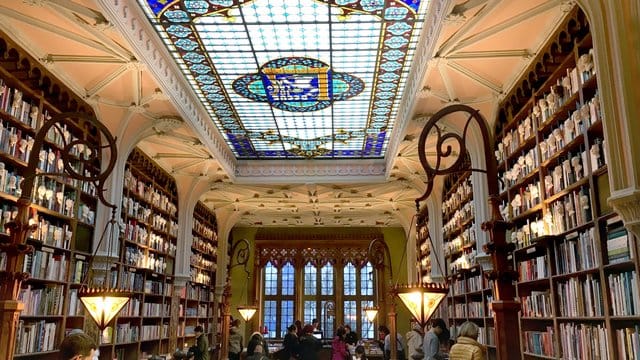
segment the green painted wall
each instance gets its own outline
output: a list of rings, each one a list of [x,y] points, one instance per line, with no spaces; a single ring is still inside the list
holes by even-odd
[[[389,249],[393,276],[392,280],[393,284],[399,283],[402,284],[407,284],[407,261],[405,252],[406,240],[404,229],[400,228],[381,228],[383,235]],[[236,266],[231,271],[231,313],[234,318],[241,318],[235,307],[241,303],[246,303],[253,284],[253,279],[248,281],[244,269],[240,266]],[[399,299],[396,298],[397,325],[398,333],[404,336],[410,329],[410,314]],[[237,227],[232,230],[231,235],[234,241],[244,238],[248,240],[251,245],[251,249],[254,250],[254,241],[258,228]],[[255,276],[255,272],[253,268],[255,253],[252,251],[248,266],[250,273],[251,279]],[[388,324],[388,318],[384,315],[379,313],[378,324]],[[250,324],[253,326],[245,327],[245,334],[250,333],[251,328],[257,328],[258,324]]]

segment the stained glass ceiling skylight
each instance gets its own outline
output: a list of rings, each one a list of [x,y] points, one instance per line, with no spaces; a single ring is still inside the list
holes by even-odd
[[[426,0],[341,0],[325,1],[303,0],[138,0],[146,15],[170,51],[179,67],[238,159],[372,159],[384,157],[395,122],[399,104],[426,12]]]

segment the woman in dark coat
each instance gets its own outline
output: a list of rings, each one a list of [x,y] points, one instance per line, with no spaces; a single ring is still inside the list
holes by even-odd
[[[283,360],[298,359],[300,355],[299,356],[300,344],[299,339],[297,335],[297,329],[296,325],[290,325],[287,329],[288,331],[283,340],[283,348],[281,358]]]
[[[318,360],[319,358],[318,353],[322,347],[320,340],[313,336],[314,327],[311,325],[306,325],[303,329],[303,335],[300,339],[300,355],[302,360]]]

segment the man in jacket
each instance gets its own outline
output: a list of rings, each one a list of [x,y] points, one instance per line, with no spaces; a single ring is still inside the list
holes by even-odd
[[[202,326],[199,325],[195,327],[194,331],[196,338],[196,344],[189,349],[192,354],[193,352],[194,360],[210,360],[209,352],[208,347],[209,349],[208,341],[204,333]]]

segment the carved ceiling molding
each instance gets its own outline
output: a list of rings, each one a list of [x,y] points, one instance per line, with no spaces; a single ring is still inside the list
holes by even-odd
[[[434,55],[438,39],[445,21],[445,12],[452,8],[454,1],[450,0],[432,0],[429,5],[424,23],[423,33],[420,38],[415,51],[411,70],[408,74],[403,97],[399,105],[396,126],[393,131],[389,140],[389,145],[386,157],[389,161],[390,166],[386,169],[390,171],[395,155],[405,133],[407,125],[413,116],[412,114],[416,101],[421,98],[415,95],[422,89],[423,76],[430,60]]]
[[[174,61],[151,27],[145,19],[137,4],[132,0],[97,0],[111,22],[133,48],[134,52],[147,67],[148,71],[153,75],[165,94],[171,98],[173,103],[182,115],[190,124],[192,128],[222,166],[226,169],[228,174],[236,174],[236,160],[201,104],[196,98],[192,90],[175,67]]]
[[[236,170],[237,182],[242,182],[241,177],[249,178],[262,177],[269,177],[270,182],[276,181],[278,177],[287,182],[297,182],[291,177],[297,177],[304,181],[304,177],[321,177],[325,176],[338,177],[347,177],[351,176],[364,177],[377,177],[371,181],[378,181],[386,174],[386,163],[382,160],[372,160],[368,162],[366,160],[337,162],[311,161],[293,161],[262,161],[240,162]],[[357,180],[366,182],[366,179],[359,179]]]
[[[606,200],[613,207],[623,220],[627,229],[634,233],[636,237],[640,236],[640,189],[628,188],[630,189],[621,190],[612,192],[611,197]]]

